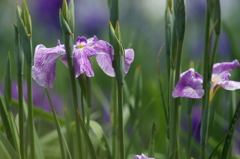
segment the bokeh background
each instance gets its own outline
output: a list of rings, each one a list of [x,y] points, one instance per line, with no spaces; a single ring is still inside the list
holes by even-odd
[[[166,133],[167,129],[166,122],[164,115],[158,80],[158,74],[156,65],[160,48],[164,43],[165,21],[164,23],[165,0],[121,0],[119,11],[120,16],[119,20],[121,27],[123,41],[126,48],[133,48],[135,52],[135,58],[126,77],[126,84],[131,89],[134,84],[134,73],[137,67],[141,66],[142,80],[141,107],[145,107],[151,100],[152,102],[150,107],[144,116],[140,128],[139,135],[141,139],[141,147],[143,151],[147,150],[150,132],[153,120],[157,123],[156,146],[156,152],[166,154]],[[33,49],[39,44],[43,44],[47,47],[55,47],[58,38],[63,42],[63,38],[59,22],[58,14],[62,1],[60,0],[27,0],[30,14],[32,18],[33,42]],[[197,68],[203,59],[204,41],[205,0],[186,0],[187,21],[183,54],[182,68],[183,72],[189,68],[190,61],[194,61],[194,66]],[[75,0],[75,37],[82,36],[89,38],[95,35],[100,39],[108,41],[108,29],[109,13],[107,0]],[[240,1],[236,0],[221,0],[222,14],[222,30],[218,48],[216,62],[240,60],[240,20],[239,16],[240,12]],[[14,60],[14,31],[13,24],[16,23],[16,3],[22,4],[20,0],[0,0],[0,81],[1,89],[3,86],[5,65],[8,51],[12,58],[12,73],[13,79],[16,79],[15,65]],[[110,119],[109,115],[110,109],[109,104],[112,82],[112,78],[105,75],[96,63],[95,59],[91,58],[95,75],[91,80],[93,84],[93,92],[99,88],[108,102],[104,103],[95,95],[93,99],[93,110],[94,118],[100,122],[104,122],[106,134],[110,134],[109,123]],[[63,110],[71,101],[70,85],[67,68],[58,60],[56,70],[56,81],[54,86],[50,91],[56,98],[57,103],[56,108],[61,115],[63,115]],[[217,110],[216,130],[220,130],[219,135],[212,142],[218,141],[228,128],[229,113],[228,108],[232,93],[221,89],[217,95],[218,103]],[[159,58],[164,90],[168,90],[165,83],[167,79],[165,50],[163,50]],[[196,101],[194,107],[192,116],[194,125],[194,130],[198,130],[201,113],[200,106],[200,102]],[[240,154],[240,128],[235,133],[234,139],[235,143],[234,154]],[[182,105],[182,125],[183,135],[187,128],[187,125],[184,117],[187,113],[187,109]],[[36,92],[40,92],[35,98],[40,101],[44,101],[44,89],[36,85]],[[231,75],[233,80],[240,81],[240,67]],[[39,102],[38,107],[49,107],[43,102]],[[239,91],[235,91],[237,102],[240,100]],[[196,133],[196,143],[198,143],[198,138]]]

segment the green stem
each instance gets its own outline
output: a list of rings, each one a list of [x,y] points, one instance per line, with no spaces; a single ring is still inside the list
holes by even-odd
[[[118,124],[119,128],[118,126],[119,138],[120,154],[120,158],[123,159],[125,159],[124,141],[124,135],[123,120],[123,85],[118,85]]]
[[[25,159],[24,142],[25,141],[24,138],[24,116],[23,99],[23,84],[22,86],[23,80],[23,75],[21,74],[19,75],[18,76],[18,96],[19,112],[19,132],[20,144],[19,142],[20,146],[20,149],[21,159]]]
[[[78,120],[78,104],[77,95],[76,84],[74,76],[74,70],[72,64],[72,62],[69,62],[70,61],[72,60],[68,60],[68,62],[69,66],[71,66],[71,68],[69,68],[70,76],[71,79],[72,93],[74,104],[75,121],[76,126],[77,138],[78,150],[79,158],[84,158],[82,150],[81,146],[82,148],[82,145],[83,147],[82,142],[83,144],[81,134],[80,127]]]
[[[81,103],[82,113],[82,117],[84,124],[85,122],[85,108],[83,107],[85,107],[84,103],[83,92],[81,92]]]
[[[45,89],[45,91],[46,93],[51,107],[53,115],[54,115],[55,122],[57,126],[56,125],[58,136],[59,142],[61,151],[62,159],[65,159],[65,156],[63,142],[63,136],[61,134],[60,125],[57,119],[56,113],[53,106],[52,101],[49,94],[48,89]]]
[[[32,92],[32,69],[31,65],[28,65],[27,68],[27,95],[28,99],[27,97],[28,111],[28,117],[30,133],[30,155],[32,159],[36,158],[35,157],[35,154],[34,149],[35,151],[34,136],[34,126],[33,113],[33,109]]]
[[[88,108],[87,119],[87,130],[89,133],[90,122],[90,118],[92,105],[91,98],[91,82],[89,77],[86,77],[86,82],[87,86],[86,93],[86,100]]]
[[[210,64],[209,57],[209,38],[210,20],[210,16],[208,8],[206,11],[206,15],[205,32],[205,39],[204,58],[204,74],[203,87],[205,91],[205,94],[203,98],[202,107],[202,113],[201,132],[201,144],[200,159],[205,159],[206,155],[206,147],[208,138],[208,134],[209,116],[209,93],[210,87],[209,83],[211,79],[210,71],[208,70],[213,69],[209,66]]]
[[[211,67],[210,68],[212,68],[212,66],[213,66],[216,54],[216,52],[218,44],[219,38],[221,36],[217,35],[216,36],[213,49],[211,63]]]
[[[117,159],[119,158],[118,155],[118,147],[117,143],[118,137],[117,129],[118,127],[118,118],[117,111],[118,113],[117,106],[117,86],[116,81],[117,80],[113,79],[113,87],[112,92],[113,90],[112,97],[112,104],[111,102],[112,109],[112,113],[111,113],[113,117],[111,117],[112,121],[112,153],[113,159]]]

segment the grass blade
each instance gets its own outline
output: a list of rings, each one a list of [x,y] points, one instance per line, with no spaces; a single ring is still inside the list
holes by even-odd
[[[89,150],[89,154],[90,154],[92,159],[97,159],[97,155],[95,149],[91,140],[88,134],[88,132],[85,126],[84,125],[84,124],[79,113],[80,112],[76,110],[78,114],[78,118],[80,125],[81,128],[83,133],[84,138],[87,144]]]
[[[238,115],[240,114],[240,101],[239,104],[238,104],[233,117],[231,122],[230,125],[227,137],[226,138],[222,152],[221,159],[223,159],[227,158],[227,157],[231,143],[231,142],[233,135],[233,131],[235,126],[237,122]]]
[[[8,113],[3,103],[3,101],[1,97],[0,100],[0,113],[2,120],[5,130],[7,137],[9,141],[14,148],[15,150],[16,148],[16,146],[14,140],[13,133],[11,129],[10,121],[8,117]]]
[[[17,153],[14,149],[10,142],[6,138],[0,130],[0,140],[2,143],[4,147],[8,152],[12,159],[19,159],[19,157]],[[2,150],[1,146],[0,147]]]
[[[47,95],[52,111],[56,124],[58,135],[61,150],[62,156],[63,159],[65,158],[64,147],[65,146],[67,150],[68,158],[71,159],[71,155],[66,142],[60,127],[59,121],[58,121],[56,113],[53,106],[52,101],[50,97],[49,93],[47,89],[45,89],[45,91]]]

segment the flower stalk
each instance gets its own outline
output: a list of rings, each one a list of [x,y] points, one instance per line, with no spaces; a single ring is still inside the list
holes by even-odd
[[[23,1],[23,7],[22,11],[18,5],[17,6],[17,23],[21,46],[23,50],[24,56],[26,60],[27,68],[27,92],[28,116],[28,121],[30,132],[30,154],[31,158],[35,158],[35,148],[34,133],[34,129],[33,110],[32,91],[32,66],[33,62],[32,43],[32,30],[31,19],[26,2],[27,1]],[[20,82],[21,82],[20,76],[19,78]]]
[[[117,94],[118,100],[117,98],[118,106],[117,113],[118,111],[118,134],[119,142],[120,158],[124,159],[125,158],[124,139],[123,117],[123,87],[125,72],[125,55],[123,46],[121,38],[120,27],[118,22],[117,21],[115,31],[113,27],[110,22],[109,24],[110,30],[110,35],[111,39],[110,42],[112,45],[114,49],[115,54],[114,55],[113,66],[115,70],[116,75],[117,87]]]
[[[75,121],[77,136],[78,157],[80,158],[84,158],[83,153],[81,147],[83,147],[82,135],[81,134],[80,127],[78,119],[78,103],[76,85],[75,76],[73,64],[73,58],[72,53],[73,55],[74,37],[74,26],[74,13],[73,0],[70,0],[69,4],[69,8],[68,8],[66,0],[63,0],[62,9],[61,11],[60,9],[59,16],[60,22],[63,34],[65,47],[67,59],[67,61],[69,69],[69,73],[71,81],[71,85],[73,101],[74,105]]]
[[[20,142],[19,140],[20,154],[22,159],[26,158],[25,157],[24,146],[25,141],[24,138],[24,118],[23,101],[23,65],[24,59],[23,54],[21,49],[19,33],[18,30],[17,25],[14,25],[15,37],[14,50],[17,73],[18,89],[18,96],[19,114],[19,134]]]

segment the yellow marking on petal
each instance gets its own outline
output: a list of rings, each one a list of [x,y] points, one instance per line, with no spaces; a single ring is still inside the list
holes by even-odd
[[[78,44],[78,48],[81,49],[84,47],[84,46],[80,44],[79,46]]]
[[[211,81],[213,82],[217,82],[219,78],[220,77],[216,77],[216,78]]]
[[[89,46],[91,46],[91,44],[86,44]]]

